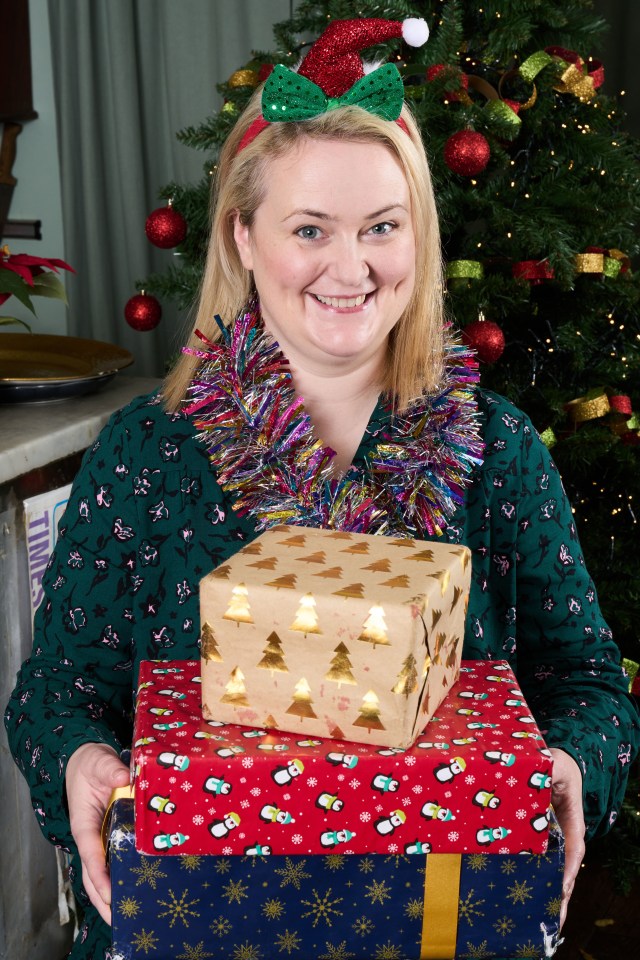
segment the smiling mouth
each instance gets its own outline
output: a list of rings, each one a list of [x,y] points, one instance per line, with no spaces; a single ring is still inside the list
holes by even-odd
[[[368,295],[369,294],[364,294],[353,297],[329,297],[313,294],[316,300],[323,304],[339,309],[352,308],[360,306],[364,303]]]

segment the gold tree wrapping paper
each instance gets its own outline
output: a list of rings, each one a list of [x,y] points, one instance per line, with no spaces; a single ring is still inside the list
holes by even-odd
[[[270,529],[202,579],[200,586],[202,699],[204,719],[274,728],[307,736],[329,737],[392,747],[408,748],[420,733],[458,677],[471,572],[471,551],[463,546],[283,525]]]

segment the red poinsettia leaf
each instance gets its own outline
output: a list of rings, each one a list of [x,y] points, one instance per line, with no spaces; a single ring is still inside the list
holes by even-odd
[[[13,257],[11,262],[0,260],[0,269],[4,269],[18,275],[26,283],[31,286],[33,285],[32,270],[26,266],[13,262]]]
[[[10,256],[5,260],[3,265],[11,268],[12,265],[30,267],[41,267],[50,269],[57,272],[59,268],[65,269],[72,272],[76,271],[62,259],[37,257],[26,254],[16,254]]]

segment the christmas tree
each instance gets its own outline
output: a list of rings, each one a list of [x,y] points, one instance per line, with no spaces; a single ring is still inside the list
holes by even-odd
[[[484,386],[506,395],[530,415],[558,465],[574,508],[586,561],[629,672],[636,670],[640,652],[636,625],[640,617],[640,564],[637,516],[640,503],[640,279],[632,267],[640,249],[640,150],[624,129],[624,115],[617,100],[602,93],[605,66],[596,58],[605,26],[589,0],[483,0],[482,4],[453,0],[358,0],[299,0],[293,18],[275,25],[273,50],[252,52],[220,88],[225,102],[219,113],[177,134],[180,140],[206,155],[204,178],[196,185],[168,184],[161,194],[188,225],[177,264],[139,285],[186,308],[196,297],[207,239],[209,188],[220,147],[252,93],[277,61],[293,67],[330,19],[423,16],[430,27],[429,43],[415,51],[397,42],[367,52],[370,59],[395,59],[405,81],[406,97],[418,119],[429,154],[439,203],[447,281],[446,302],[451,322],[478,351]],[[182,235],[170,213],[152,226],[163,241]],[[635,851],[639,846],[637,835],[637,784],[631,785],[625,817],[636,821]]]

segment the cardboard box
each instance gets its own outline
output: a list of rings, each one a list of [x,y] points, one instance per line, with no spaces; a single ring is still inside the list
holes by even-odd
[[[281,525],[266,532],[200,581],[200,604],[202,631],[202,697],[204,718],[297,732],[301,734],[400,747],[409,747],[458,675],[471,570],[470,553],[467,547]]]
[[[528,957],[541,958],[550,955],[557,938],[563,867],[563,839],[554,822],[546,855],[470,854],[375,856],[272,856],[256,850],[254,856],[200,857],[190,855],[160,858],[137,853],[134,841],[132,800],[117,800],[113,810],[109,849],[112,888],[113,960],[128,960],[142,956],[149,960],[173,960],[177,957],[265,960],[335,958],[362,960],[381,958]]]
[[[201,719],[198,661],[148,662],[141,665],[133,747],[138,848],[149,854],[243,854],[257,846],[268,847],[273,854],[374,853],[397,855],[428,845],[433,852],[543,852],[546,846],[552,759],[506,662],[463,661],[460,678],[413,747],[407,750],[311,738]]]

